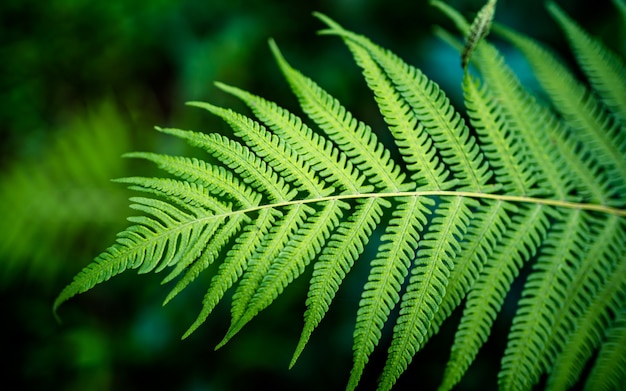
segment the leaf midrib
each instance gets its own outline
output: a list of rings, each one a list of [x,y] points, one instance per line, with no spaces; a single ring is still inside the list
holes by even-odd
[[[218,218],[224,218],[243,213],[245,214],[268,208],[278,208],[301,204],[312,204],[340,200],[353,200],[367,198],[385,198],[408,197],[464,197],[478,199],[488,199],[516,203],[538,204],[571,209],[577,209],[586,211],[597,212],[616,215],[622,217],[626,217],[626,209],[622,209],[600,204],[585,203],[553,199],[522,196],[465,191],[428,190],[430,191],[409,191],[342,194],[327,196],[309,198],[297,200],[291,200],[259,205],[243,209],[235,210],[219,214],[214,214],[198,220]]]

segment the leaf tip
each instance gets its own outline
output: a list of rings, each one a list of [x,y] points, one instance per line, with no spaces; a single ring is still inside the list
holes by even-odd
[[[318,12],[314,12],[313,15],[318,19],[328,26],[329,28],[318,31],[318,34],[322,35],[335,33],[345,31],[343,27],[325,14]]]
[[[232,337],[232,336],[227,335],[215,346],[214,350],[216,351],[220,349],[228,343]]]
[[[60,315],[58,314],[58,310],[60,306],[64,301],[65,300],[60,300],[60,297],[57,297],[54,302],[52,308],[52,313],[55,320],[59,325],[63,323],[62,322]]]
[[[207,105],[207,103],[199,101],[189,101],[184,104],[191,107],[195,107],[204,108],[205,105]],[[215,84],[219,83],[220,82],[215,82]]]

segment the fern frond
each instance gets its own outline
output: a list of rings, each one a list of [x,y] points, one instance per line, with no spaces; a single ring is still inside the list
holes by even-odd
[[[619,311],[614,322],[611,326],[606,334],[606,339],[602,346],[595,363],[587,380],[584,387],[584,391],[606,391],[618,389],[622,385],[626,383],[626,310],[624,307]]]
[[[247,220],[247,216],[239,214],[234,216],[212,233],[210,237],[208,235],[198,240],[196,245],[201,251],[201,256],[190,265],[185,265],[179,262],[174,269],[167,275],[163,282],[166,283],[179,276],[180,273],[186,270],[184,276],[178,280],[176,284],[164,300],[163,305],[167,304],[171,300],[194,280],[208,267],[218,258],[221,251],[228,242],[232,236],[239,232],[242,225]]]
[[[555,188],[559,188],[559,197],[567,197],[575,189],[577,193],[591,195],[597,199],[606,199],[614,194],[612,179],[602,173],[597,160],[585,152],[586,147],[572,140],[567,133],[567,128],[548,108],[541,104],[523,88],[516,76],[505,64],[504,60],[493,46],[482,41],[477,47],[473,60],[483,76],[485,87],[497,102],[503,114],[506,127],[512,130],[522,145],[527,146],[523,160],[528,161],[535,172],[533,176],[544,190],[534,189],[532,194],[546,192],[553,193]],[[468,32],[467,23],[459,13],[444,4],[433,3],[448,15],[463,32]],[[617,145],[622,145],[623,141],[618,140]],[[617,202],[609,199],[609,203]]]
[[[278,202],[293,199],[297,193],[296,189],[291,189],[283,177],[279,176],[270,166],[247,147],[234,140],[231,140],[224,136],[216,134],[207,134],[177,129],[166,129],[156,128],[160,131],[183,139],[193,146],[202,148],[236,173],[241,175],[243,182],[254,186],[254,188],[264,192],[270,201]]]
[[[278,257],[281,251],[287,244],[292,236],[307,218],[315,214],[315,210],[308,205],[300,204],[296,204],[288,209],[282,218],[277,220],[265,237],[263,237],[259,245],[251,254],[246,271],[238,287],[233,296],[231,312],[232,319],[231,327],[222,341],[216,348],[223,346],[241,328],[239,322],[245,312],[258,289],[264,277],[269,270],[274,259]]]
[[[130,188],[139,191],[152,193],[163,197],[171,202],[175,203],[184,208],[190,206],[218,214],[227,214],[230,210],[230,206],[222,203],[215,199],[205,188],[192,183],[160,178],[125,178],[117,181],[124,183],[131,184]],[[177,265],[172,272],[163,280],[165,282],[169,281],[177,275],[189,265],[175,261],[171,262]],[[206,230],[202,235],[203,239],[196,240],[197,252],[201,249],[210,236],[215,233],[210,230]],[[156,266],[149,262],[144,262],[138,273],[145,273],[150,271]],[[173,245],[168,247],[168,254],[163,257],[168,260],[177,250],[177,246]],[[149,259],[155,262],[162,258],[159,250],[156,254],[152,254]],[[130,220],[141,224],[144,220],[144,217],[135,217]],[[160,212],[159,220],[167,220],[168,216]],[[177,245],[183,247],[191,245],[186,242],[182,242]],[[162,264],[156,271],[161,271],[168,264]],[[150,225],[150,222],[146,221],[144,225]]]
[[[439,88],[437,84],[427,78],[420,70],[407,64],[394,54],[379,47],[366,38],[341,29],[330,31],[342,37],[352,51],[357,61],[363,68],[365,77],[375,69],[364,55],[366,53],[380,68],[393,84],[395,89],[403,98],[434,141],[434,145],[441,155],[443,160],[461,183],[461,188],[487,192],[494,191],[491,187],[486,185],[489,180],[491,173],[481,155],[479,149],[460,115],[454,110],[445,94]],[[374,77],[373,82],[382,77]],[[361,52],[357,47],[363,48]]]
[[[298,277],[321,250],[333,229],[338,225],[341,216],[347,205],[340,201],[333,201],[328,203],[318,212],[305,222],[301,224],[297,231],[290,237],[289,241],[275,258],[267,258],[266,254],[262,255],[267,259],[271,260],[271,264],[263,274],[257,288],[247,302],[244,312],[240,315],[234,314],[234,324],[223,341],[227,341],[229,337],[235,334],[249,321],[272,302],[283,290],[286,286]],[[236,304],[235,300],[242,300],[240,296],[235,296],[233,304],[233,309]]]
[[[355,390],[370,355],[380,340],[383,326],[393,308],[400,299],[399,292],[409,270],[411,260],[415,257],[415,252],[419,238],[419,233],[427,221],[426,216],[430,213],[425,204],[432,204],[432,201],[418,197],[410,197],[406,199],[398,199],[399,204],[392,214],[393,216],[385,233],[381,239],[382,243],[378,250],[378,254],[371,264],[371,270],[361,298],[355,327],[353,348],[354,362],[347,388],[347,390]]]
[[[227,290],[233,286],[235,282],[239,279],[247,268],[248,262],[254,249],[260,245],[261,238],[265,237],[281,213],[274,209],[261,209],[254,224],[247,225],[244,230],[237,238],[234,245],[228,252],[226,256],[226,260],[220,265],[218,270],[212,278],[208,289],[203,299],[202,308],[196,319],[193,323],[183,335],[182,340],[190,336],[207,318],[220,301]]]
[[[498,242],[493,253],[488,259],[476,282],[467,296],[467,301],[460,324],[457,330],[451,352],[451,356],[446,366],[443,381],[438,390],[450,390],[458,383],[472,362],[490,334],[491,327],[504,302],[505,297],[513,281],[518,275],[525,262],[534,256],[545,237],[549,226],[549,215],[544,207],[538,205],[533,207],[519,210],[512,220],[514,228],[506,231],[502,241]]]
[[[218,83],[218,87],[242,99],[253,111],[258,118],[270,127],[272,131],[294,149],[304,160],[308,162],[318,175],[327,180],[332,180],[348,193],[372,191],[372,186],[365,187],[363,183],[365,179],[346,156],[343,152],[339,151],[331,142],[315,133],[296,116],[277,106],[276,104],[237,88]]]
[[[588,154],[583,150],[588,148],[595,153],[593,157],[596,164],[604,169],[607,180],[594,171],[587,176],[585,182],[589,183],[587,190],[592,193],[591,201],[606,204],[623,192],[626,182],[626,165],[623,158],[626,153],[626,140],[623,136],[624,128],[606,110],[604,106],[585,86],[578,82],[571,72],[553,55],[539,44],[511,30],[500,27],[498,33],[516,45],[524,54],[530,62],[536,76],[556,107],[566,120],[571,129],[570,134],[580,143],[579,148],[584,148],[576,154],[577,159]],[[603,178],[603,182],[595,179]]]
[[[190,105],[202,108],[224,119],[233,129],[236,135],[242,138],[258,156],[262,158],[271,166],[289,183],[293,182],[295,186],[302,188],[312,196],[319,197],[332,193],[333,189],[326,187],[323,181],[316,177],[310,165],[279,137],[267,131],[265,127],[250,119],[229,109],[225,109],[201,102],[191,102]]]
[[[626,67],[621,59],[607,48],[599,41],[591,36],[567,16],[565,12],[553,2],[549,2],[547,6],[549,11],[556,20],[565,33],[582,69],[585,73],[594,89],[616,117],[620,119],[622,126],[626,126],[626,90],[623,85],[626,78]]]
[[[603,330],[607,329],[614,314],[620,311],[626,298],[626,281],[624,277],[626,273],[626,247],[623,241],[616,244],[618,248],[609,249],[609,260],[614,264],[607,267],[596,269],[604,281],[597,293],[593,295],[588,306],[583,314],[577,318],[571,333],[567,337],[562,350],[557,357],[548,379],[547,390],[567,390],[574,384],[579,377],[586,363],[603,338]]]
[[[484,202],[474,214],[467,233],[461,243],[461,251],[454,259],[454,266],[449,277],[445,295],[430,325],[426,339],[437,333],[441,325],[461,302],[475,282],[482,271],[484,263],[488,260],[495,248],[501,240],[503,235],[511,224],[511,219],[509,214],[517,210],[516,206],[500,201]]]
[[[437,3],[469,38],[462,62],[472,61],[481,74],[480,79],[465,71],[463,90],[469,122],[465,122],[438,85],[390,51],[318,14],[328,27],[323,33],[341,37],[361,69],[399,154],[393,156],[370,127],[354,118],[335,98],[288,63],[272,40],[269,47],[309,121],[264,98],[219,82],[217,87],[243,101],[252,112],[251,117],[207,103],[189,103],[223,119],[234,130],[232,137],[173,129],[159,129],[209,153],[209,160],[136,152],[126,156],[151,161],[174,178],[128,178],[117,180],[148,196],[131,199],[139,215],[129,218],[131,226],[120,233],[117,242],[88,265],[58,297],[54,307],[114,275],[133,268],[142,273],[169,270],[163,281],[174,285],[164,302],[170,301],[203,273],[213,272],[199,315],[182,337],[189,337],[232,289],[231,324],[217,348],[222,347],[312,266],[302,332],[291,361],[293,366],[331,306],[344,280],[357,262],[369,263],[368,276],[361,293],[353,336],[353,365],[346,389],[355,390],[394,310],[398,310],[378,390],[390,390],[426,342],[465,299],[465,307],[440,389],[449,390],[458,383],[491,333],[491,328],[515,279],[527,263],[533,263],[510,332],[498,379],[501,389],[530,389],[546,371],[550,388],[566,388],[579,378],[585,363],[607,338],[593,373],[614,382],[624,376],[609,360],[624,353],[613,345],[624,338],[623,303],[626,298],[626,235],[622,193],[626,179],[621,173],[625,150],[620,128],[607,110],[568,73],[558,80],[546,80],[563,69],[551,57],[515,34],[514,38],[537,66],[562,118],[527,92],[495,48],[484,40],[493,15],[494,0],[490,0],[473,25],[445,4]],[[381,237],[374,254],[365,249],[371,238]]]
[[[479,87],[477,81],[466,71],[464,81],[464,96],[470,121],[477,133],[481,143],[481,147],[494,169],[496,182],[501,184],[505,192],[515,194],[529,194],[536,185],[536,179],[533,175],[533,168],[525,158],[525,153],[520,144],[516,142],[516,135],[513,129],[507,128],[507,121],[498,101],[492,95],[486,86]]]
[[[131,208],[144,212],[152,217],[143,216],[131,217],[130,221],[136,223],[118,235],[117,243],[110,247],[96,258],[93,262],[76,275],[73,281],[58,295],[53,307],[55,311],[61,303],[78,294],[90,289],[94,286],[128,269],[140,268],[141,272],[145,273],[159,267],[159,263],[163,266],[172,266],[179,262],[189,265],[199,254],[201,249],[198,245],[203,232],[215,230],[219,224],[218,216],[211,211],[195,207],[188,211],[181,210],[170,204],[156,199],[133,197]]]
[[[396,322],[387,361],[383,370],[380,381],[379,390],[389,390],[408,366],[415,354],[422,346],[434,314],[439,310],[439,306],[446,293],[446,287],[450,273],[454,266],[453,259],[460,250],[460,244],[467,229],[471,216],[470,207],[476,205],[474,200],[468,200],[458,196],[438,208],[433,218],[431,227],[420,242],[420,246],[411,273],[406,291],[402,298],[399,316]]]
[[[620,219],[610,215],[606,219],[599,220],[595,218],[591,220],[593,229],[590,233],[594,238],[594,242],[589,245],[581,256],[580,266],[575,269],[568,284],[563,283],[565,291],[564,295],[565,299],[554,313],[554,320],[551,327],[552,331],[549,336],[544,342],[540,355],[544,363],[545,371],[552,371],[555,359],[560,355],[568,336],[581,314],[585,312],[589,307],[591,300],[603,284],[607,271],[612,270],[614,266],[616,254],[615,244],[623,243],[625,239]]]
[[[383,199],[369,198],[358,205],[345,223],[338,227],[336,232],[328,244],[323,250],[315,266],[306,303],[307,309],[304,315],[305,321],[300,339],[294,353],[290,366],[293,366],[307,343],[313,331],[320,322],[328,310],[331,302],[338,290],[341,283],[346,275],[351,269],[355,261],[362,252],[372,234],[374,229],[380,222],[384,208],[389,208],[389,202]]]
[[[127,184],[131,190],[147,192],[166,198],[170,201],[177,204],[181,207],[188,205],[204,208],[219,213],[224,213],[230,210],[231,205],[216,198],[215,192],[211,192],[208,188],[193,182],[183,181],[166,178],[151,178],[131,177],[114,180],[114,181]],[[253,205],[249,199],[242,198],[243,202],[249,205]],[[219,191],[217,196],[221,195],[223,191]]]
[[[374,92],[378,106],[392,134],[402,156],[406,166],[412,173],[411,178],[416,184],[419,189],[445,190],[455,186],[456,180],[448,180],[450,175],[449,171],[440,160],[437,155],[437,150],[433,145],[433,140],[425,131],[423,124],[397,91],[380,68],[367,53],[364,49],[356,45],[348,43],[359,64],[362,66],[365,77],[370,89]]]
[[[505,64],[504,60],[494,47],[483,41],[477,47],[474,53],[473,60],[477,65],[485,83],[493,96],[498,102],[507,122],[506,126],[514,132],[516,140],[525,146],[524,157],[534,169],[540,189],[533,189],[533,194],[544,192],[555,195],[560,199],[566,199],[571,191],[573,179],[562,156],[556,150],[556,145],[552,141],[552,136],[560,125],[557,118],[546,107],[539,104],[523,87],[511,69]]]
[[[271,48],[283,73],[299,100],[303,110],[348,157],[352,159],[354,165],[362,171],[376,188],[380,190],[387,189],[391,191],[397,191],[410,188],[403,184],[405,175],[390,157],[390,153],[379,141],[369,126],[357,120],[339,102],[310,79],[304,76],[289,65],[281,54],[274,42],[270,41]]]
[[[537,382],[542,371],[541,364],[543,357],[541,353],[544,342],[549,336],[558,305],[565,300],[565,286],[571,279],[573,274],[581,261],[580,257],[589,236],[587,228],[587,217],[582,212],[573,210],[568,212],[563,221],[556,224],[547,236],[543,250],[533,268],[533,272],[526,282],[513,323],[498,379],[499,386],[505,389],[527,389]]]
[[[114,180],[118,182],[133,185],[132,190],[143,191],[150,189],[161,192],[161,195],[172,195],[177,194],[182,201],[183,206],[187,201],[202,205],[214,211],[223,209],[224,205],[218,203],[218,197],[225,197],[243,208],[247,208],[257,205],[261,202],[261,194],[244,185],[228,171],[221,166],[212,165],[198,159],[142,152],[126,153],[123,157],[132,158],[138,158],[153,162],[161,169],[179,177],[182,181],[175,182],[167,179],[147,178],[126,178]],[[192,188],[198,193],[196,199],[189,199],[194,195],[185,191],[185,187]],[[168,189],[167,183],[184,187],[177,191],[173,188]]]

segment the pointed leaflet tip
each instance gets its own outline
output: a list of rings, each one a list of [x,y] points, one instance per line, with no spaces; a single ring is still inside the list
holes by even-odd
[[[199,108],[204,109],[215,115],[220,116],[221,116],[220,113],[223,113],[229,111],[229,109],[222,108],[211,104],[209,103],[197,101],[191,101],[186,103],[186,105]]]
[[[286,62],[275,40],[271,38],[268,40],[268,44],[272,53],[274,57],[281,67],[283,63],[287,63]]]
[[[183,335],[182,334],[181,340],[185,340],[187,338],[206,320],[206,315],[202,320],[202,315],[199,315],[198,317],[191,326],[187,329]]]
[[[236,318],[232,319],[230,328],[229,329],[224,337],[221,342],[216,345],[215,350],[219,349],[225,345],[251,320],[254,316],[247,313],[247,312]]]
[[[228,85],[224,83],[219,81],[215,81],[213,84],[218,88],[222,90],[229,87]],[[192,103],[194,102],[189,102]]]
[[[205,108],[207,104],[207,103],[199,101],[190,101],[185,103],[188,106],[194,107]],[[217,85],[217,82],[216,83]]]
[[[314,12],[313,15],[314,16],[330,27],[334,29],[341,30],[343,30],[343,27],[326,15],[319,12]]]
[[[295,71],[287,61],[282,54],[276,42],[272,38],[268,42],[272,53],[275,59],[275,60],[284,76],[285,76],[287,80],[291,80],[293,76],[289,75]]]
[[[53,315],[56,321],[59,325],[63,323],[62,322],[59,313],[58,315],[58,310],[60,306],[63,302],[63,300],[60,300],[60,296],[56,298],[52,309]]]
[[[329,28],[317,31],[319,35],[331,35],[333,34],[340,35],[347,32],[342,26],[333,20],[329,17],[316,11],[313,15],[328,26]]]
[[[303,351],[309,340],[311,333],[311,332],[306,333],[306,330],[303,330],[302,334],[293,355],[289,365],[289,369],[293,368]]]
[[[233,331],[233,329],[231,328],[224,337],[221,342],[220,342],[215,346],[214,350],[218,350],[227,344],[237,332],[238,331]]]

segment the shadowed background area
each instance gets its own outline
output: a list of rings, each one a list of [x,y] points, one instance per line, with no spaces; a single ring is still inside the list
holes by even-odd
[[[213,86],[215,80],[249,90],[298,113],[297,103],[268,50],[267,39],[274,38],[288,61],[340,100],[358,118],[379,129],[383,125],[373,99],[348,52],[339,39],[315,34],[324,25],[311,15],[315,10],[391,49],[441,85],[457,108],[462,109],[460,55],[431,32],[436,24],[456,32],[445,18],[425,1],[377,0],[255,1],[249,0],[173,1],[4,0],[0,6],[0,252],[0,293],[4,304],[1,342],[5,352],[0,371],[4,383],[28,390],[250,390],[268,387],[277,390],[332,390],[344,388],[351,366],[352,328],[368,265],[362,262],[345,281],[329,313],[293,370],[286,370],[301,329],[309,271],[225,347],[216,352],[212,350],[228,328],[229,311],[227,299],[198,331],[181,343],[180,337],[197,316],[210,275],[202,276],[164,309],[160,304],[169,289],[160,285],[161,275],[127,272],[62,306],[62,325],[55,321],[50,310],[55,297],[72,276],[115,240],[115,234],[126,226],[128,190],[109,179],[137,175],[157,175],[151,166],[119,157],[124,153],[137,150],[192,155],[201,153],[153,130],[154,125],[204,131],[229,132],[224,124],[207,113],[183,104],[194,99],[244,110],[240,103]],[[501,0],[495,20],[550,44],[569,61],[565,41],[540,0]],[[458,318],[453,317],[415,359],[396,389],[434,389],[440,380]],[[560,0],[559,4],[575,19],[617,51],[624,51],[625,32],[614,28],[617,16],[610,1]],[[493,336],[458,389],[479,390],[493,389],[514,307],[505,306]],[[384,363],[386,346],[383,340],[361,382],[363,390],[375,389],[377,375]],[[502,47],[509,61],[531,88],[534,82],[519,54]],[[482,6],[482,1],[448,1],[470,18]]]

